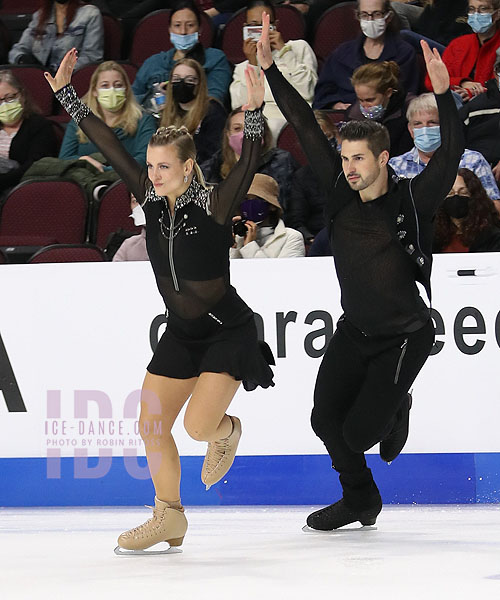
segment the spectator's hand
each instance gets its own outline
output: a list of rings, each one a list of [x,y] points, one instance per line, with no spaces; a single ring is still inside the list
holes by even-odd
[[[495,178],[497,182],[500,182],[500,161],[499,161],[496,166],[492,168],[492,171]]]
[[[282,36],[280,32],[276,30],[272,31],[269,31],[269,37],[270,45],[272,50],[281,50],[284,46],[285,44],[283,40]]]
[[[104,172],[104,165],[95,159],[89,156],[83,156],[78,160],[85,160],[95,167],[98,171],[103,172]]]
[[[257,42],[253,39],[249,38],[243,41],[243,51],[246,57],[250,64],[257,66]]]
[[[47,72],[43,73],[46,79],[55,93],[70,83],[73,71],[77,62],[78,54],[76,49],[73,48],[67,52],[62,61],[54,77],[53,77]]]
[[[348,103],[338,102],[332,106],[333,111],[334,110],[346,110],[350,108],[351,106],[352,105]]]
[[[273,61],[269,33],[270,17],[268,13],[264,12],[262,14],[262,31],[260,39],[257,43],[257,55],[259,62],[263,69],[267,69],[272,65]]]
[[[254,110],[259,108],[263,105],[265,89],[264,83],[265,79],[262,69],[257,72],[250,66],[248,64],[245,70],[245,76],[247,87],[247,93],[248,97],[247,104],[242,107],[242,110]]]
[[[427,70],[433,89],[436,94],[443,94],[450,88],[450,79],[447,67],[442,60],[440,54],[435,47],[432,52],[427,42],[421,39],[421,45],[426,65]]]
[[[485,87],[480,83],[476,82],[467,81],[462,83],[462,87],[467,90],[470,90],[474,97],[475,96],[476,96],[487,91]]]
[[[212,18],[220,14],[218,10],[214,8],[210,8],[206,10],[205,9],[205,14],[211,18]]]
[[[463,102],[465,102],[469,101],[470,97],[467,91],[464,87],[460,86],[453,86],[453,91],[459,94]]]
[[[244,246],[245,246],[249,243],[256,240],[257,236],[257,225],[253,222],[249,220],[247,220],[246,225],[247,229],[247,233],[244,238],[243,245]]]

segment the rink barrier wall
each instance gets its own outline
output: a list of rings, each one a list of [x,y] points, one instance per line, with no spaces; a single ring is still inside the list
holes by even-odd
[[[326,455],[288,456],[239,456],[225,479],[206,491],[200,479],[203,457],[181,457],[182,473],[181,496],[185,505],[317,505],[332,503],[342,492],[336,475]],[[465,454],[402,454],[390,465],[385,465],[377,455],[368,455],[367,460],[386,504],[467,504],[500,502],[500,453]],[[0,481],[8,484],[0,487],[0,506],[71,506],[138,505],[151,502],[154,495],[151,479],[131,481],[122,457],[114,457],[107,467],[109,471],[103,476],[95,478],[75,478],[75,470],[97,469],[97,459],[71,458],[61,458],[60,478],[48,479],[47,474],[47,458],[0,459]]]
[[[115,505],[151,504],[153,490],[137,425],[141,385],[146,365],[165,327],[164,309],[149,263],[121,263],[2,265],[0,274],[0,506]],[[206,492],[199,476],[206,445],[190,438],[182,427],[182,413],[173,429],[183,468],[182,499],[188,505],[225,504],[328,504],[340,495],[338,480],[322,445],[309,426],[316,372],[341,312],[339,290],[331,258],[232,261],[232,284],[255,311],[259,335],[268,342],[276,358],[274,389],[237,392],[229,412],[242,418],[243,434],[234,466],[224,480]],[[497,383],[500,360],[500,253],[435,256],[433,272],[433,319],[437,335],[432,354],[414,384],[409,438],[404,453],[389,466],[380,460],[376,446],[366,456],[386,503],[500,503],[500,387]]]

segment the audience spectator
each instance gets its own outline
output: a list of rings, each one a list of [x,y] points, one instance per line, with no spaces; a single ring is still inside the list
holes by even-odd
[[[406,0],[393,0],[391,3],[391,7],[398,16],[402,29],[414,30],[415,27],[424,10],[423,6],[417,5],[412,1]]]
[[[156,120],[151,115],[143,114],[133,94],[128,76],[121,65],[113,61],[106,61],[97,67],[92,76],[89,89],[83,99],[93,112],[112,128],[128,152],[142,165],[146,166],[146,151],[148,143],[156,128]],[[66,159],[72,159],[79,158],[87,161],[101,171],[111,168],[89,155],[99,152],[97,148],[77,126],[74,121],[70,121],[67,126],[62,145],[59,154],[59,158]]]
[[[170,80],[167,86],[166,103],[162,113],[161,122],[162,127],[174,126],[178,128],[184,125],[193,137],[196,146],[198,163],[205,161],[220,149],[222,133],[226,117],[226,112],[219,100],[209,97],[207,91],[207,83],[204,71],[200,63],[192,59],[186,58],[176,63],[172,71]]]
[[[200,165],[206,181],[213,183],[219,183],[226,178],[233,167],[240,158],[243,140],[244,112],[240,106],[231,112],[226,120],[222,137],[221,149],[214,154],[210,159]],[[292,187],[292,176],[298,165],[289,152],[272,146],[272,135],[266,121],[264,119],[264,138],[261,157],[257,172],[272,176],[277,182],[279,186],[279,201],[284,210],[287,211]]]
[[[291,40],[285,43],[278,29],[279,24],[276,19],[274,6],[267,0],[253,0],[247,5],[246,16],[246,22],[243,29],[243,51],[248,60],[235,65],[232,82],[230,86],[231,104],[233,109],[246,103],[246,90],[245,69],[250,63],[256,70],[261,69],[257,62],[256,49],[257,40],[260,36],[258,29],[253,33],[248,28],[260,28],[262,24],[262,16],[264,12],[270,15],[271,23],[270,41],[274,61],[287,80],[295,87],[306,101],[312,102],[315,87],[317,80],[317,60],[312,49],[305,40]],[[273,97],[266,80],[265,103],[263,113],[267,120],[275,141],[281,129],[286,122]]]
[[[407,113],[408,127],[415,144],[414,148],[401,156],[391,158],[389,163],[399,177],[412,178],[423,170],[434,153],[441,144],[439,117],[435,96],[431,92],[421,95],[410,102]],[[460,163],[460,168],[467,168],[476,174],[491,199],[496,200],[500,199],[500,194],[489,164],[481,154],[472,150],[466,149],[463,154]]]
[[[132,213],[130,216],[133,220],[135,225],[142,227],[141,233],[130,237],[124,240],[117,251],[114,255],[112,260],[113,262],[134,261],[148,261],[149,257],[147,252],[146,241],[146,230],[145,226],[146,222],[144,211],[133,195],[131,195],[131,207]]]
[[[199,0],[199,4],[204,5],[209,5],[206,9],[204,6],[204,12],[211,17],[216,27],[218,27],[226,23],[233,14],[246,6],[246,0]]]
[[[483,252],[500,251],[500,216],[495,208],[494,204],[487,195],[479,179],[468,169],[463,168],[459,170],[453,187],[437,213],[434,243],[434,252]]]
[[[399,78],[399,66],[393,61],[369,63],[358,68],[354,73],[351,81],[355,91],[357,100],[347,112],[347,120],[362,120],[366,118],[376,120],[387,127],[390,137],[390,156],[397,156],[413,148],[413,143],[407,127],[406,111],[413,94],[407,95]]]
[[[398,31],[395,15],[388,0],[357,0],[357,14],[363,33],[355,39],[342,44],[329,55],[321,72],[315,92],[313,107],[319,109],[328,109],[345,110],[355,102],[356,98],[351,82],[352,73],[362,65],[376,61],[395,61],[400,67],[402,81],[406,90],[413,93],[418,93],[419,83],[419,70],[417,66],[415,52],[411,45],[402,39]]]
[[[0,192],[4,192],[18,183],[27,169],[31,166],[34,161],[47,156],[57,156],[57,142],[51,122],[37,113],[30,97],[21,83],[10,70],[1,70],[0,75]]]
[[[314,240],[309,250],[308,255],[310,257],[329,256],[333,255],[330,243],[330,239],[328,229],[326,226],[319,231]]]
[[[233,217],[234,245],[230,250],[230,258],[277,258],[300,257],[305,256],[305,248],[302,234],[296,230],[286,227],[281,217],[283,212],[278,200],[279,190],[277,182],[270,176],[258,173],[254,177],[253,181],[247,193],[246,199],[240,205],[241,216]]]
[[[172,11],[169,30],[171,43],[175,47],[167,51],[156,54],[145,60],[136,75],[132,88],[139,103],[149,107],[149,101],[158,89],[158,85],[164,89],[166,84],[170,78],[172,70],[176,62],[184,58],[194,59],[204,68],[207,79],[209,95],[223,102],[226,100],[228,89],[231,79],[231,69],[225,55],[221,50],[214,48],[204,48],[198,40],[201,22],[200,13],[195,3],[191,0],[181,0]]]
[[[470,33],[470,28],[467,21],[468,0],[429,0],[416,24],[411,27],[414,31],[443,45],[447,46],[453,39]]]
[[[103,45],[104,41],[103,24],[101,14],[97,7],[89,4],[84,5],[80,0],[69,0],[65,2],[58,0],[41,0],[39,10],[35,12],[28,27],[23,33],[20,39],[11,49],[9,53],[9,63],[14,64],[40,64],[54,74],[67,51],[74,47],[78,50],[78,61],[76,67],[78,69],[89,63],[101,61],[103,57]]]
[[[448,69],[450,76],[450,83],[454,90],[459,93],[464,102],[486,91],[485,83],[494,77],[493,67],[496,59],[496,51],[500,44],[500,0],[468,0],[468,22],[474,33],[463,35],[451,41],[444,52],[442,58]],[[432,90],[430,80],[427,74],[425,84],[427,89]]]
[[[307,245],[313,244],[317,234],[324,227],[324,208],[326,201],[326,196],[308,163],[298,169],[295,173],[292,181],[290,201],[285,214],[285,224],[301,232]],[[338,130],[329,117],[323,111],[315,111],[316,120],[331,144],[337,146],[338,140]]]
[[[486,92],[474,98],[460,109],[460,115],[464,122],[466,143],[467,147],[481,153],[493,167],[493,173],[497,181],[500,181],[500,88],[500,55],[497,50],[497,60],[494,67],[495,77],[486,83]]]

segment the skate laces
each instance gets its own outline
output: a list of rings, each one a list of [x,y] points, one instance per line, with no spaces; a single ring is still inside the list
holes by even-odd
[[[206,466],[208,471],[212,471],[216,469],[223,461],[227,456],[230,449],[230,444],[229,437],[213,442],[209,442],[208,446],[207,461]]]
[[[123,535],[130,536],[144,536],[150,525],[152,525],[155,527],[160,527],[165,513],[165,509],[154,506],[145,505],[145,507],[153,510],[153,516],[140,525],[133,528],[128,531]],[[158,522],[154,525],[152,524],[156,521]]]

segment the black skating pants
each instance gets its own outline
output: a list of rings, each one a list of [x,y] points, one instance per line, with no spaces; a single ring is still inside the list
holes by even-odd
[[[396,414],[405,396],[429,355],[434,341],[434,329],[431,321],[416,332],[389,337],[365,335],[342,317],[324,356],[317,377],[311,421],[313,429],[325,445],[332,460],[332,467],[339,472],[345,503],[354,508],[369,508],[380,500],[378,489],[366,464],[364,452],[379,442],[390,432],[396,421]]]

